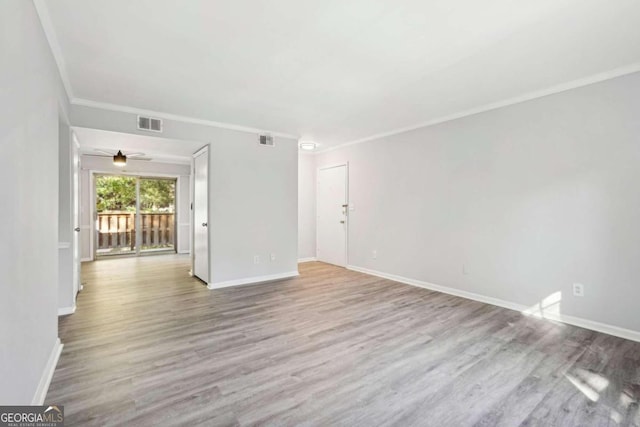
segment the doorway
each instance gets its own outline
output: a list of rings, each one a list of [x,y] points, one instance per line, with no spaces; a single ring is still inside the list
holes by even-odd
[[[347,263],[348,225],[348,164],[335,165],[318,169],[317,204],[317,260],[339,266],[346,267]]]
[[[95,209],[95,257],[99,258],[117,255],[145,255],[153,253],[176,253],[176,178],[99,174],[95,174],[94,179]]]

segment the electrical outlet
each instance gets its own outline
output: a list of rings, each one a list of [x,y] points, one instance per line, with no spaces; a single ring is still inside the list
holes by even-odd
[[[259,255],[255,255],[254,258],[254,264],[259,264],[260,262],[260,257]]]
[[[372,253],[372,259],[377,259],[377,250],[373,250]]]
[[[583,297],[584,295],[584,286],[583,284],[575,283],[573,285],[573,295],[577,297]]]
[[[270,259],[272,262],[276,260],[276,255],[275,253],[271,253],[270,255]]]

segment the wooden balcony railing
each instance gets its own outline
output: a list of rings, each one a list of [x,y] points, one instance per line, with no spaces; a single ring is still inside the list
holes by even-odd
[[[110,212],[112,213],[98,213],[97,218],[98,239],[97,246],[97,250],[120,249],[128,248],[131,250],[135,250],[136,232],[136,214],[123,212],[119,213]],[[174,213],[143,213],[141,215],[142,241],[142,249],[174,247],[175,232]]]

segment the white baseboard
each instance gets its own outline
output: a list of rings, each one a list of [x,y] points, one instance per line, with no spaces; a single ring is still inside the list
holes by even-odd
[[[227,281],[215,283],[209,283],[207,286],[208,289],[218,289],[227,287],[244,285],[251,284],[255,284],[272,281],[286,279],[295,277],[299,275],[299,271],[292,271],[288,272],[270,275],[260,276],[238,279]]]
[[[438,285],[418,280],[351,265],[346,266],[351,270],[387,279],[401,283],[423,288],[476,301],[509,309],[521,312],[527,311],[530,307],[521,304],[482,295],[453,288]],[[607,334],[634,341],[640,342],[640,332],[590,320],[563,314],[551,313],[544,313],[541,318],[564,323]]]
[[[300,258],[298,259],[298,263],[302,263],[309,262],[317,261],[317,258],[315,257],[307,257],[305,258]]]
[[[56,341],[43,372],[36,391],[32,400],[31,405],[43,405],[46,397],[47,392],[60,356],[63,346],[59,338],[56,338]]]
[[[74,303],[74,305],[70,307],[66,307],[58,308],[58,316],[70,315],[71,314],[75,313],[76,309],[76,305]]]
[[[89,257],[90,258],[81,258],[80,261],[83,262],[89,262],[93,261],[93,258]]]
[[[544,315],[546,319],[552,320],[595,331],[622,338],[633,341],[640,342],[640,331],[636,331],[587,319],[577,317],[563,314],[548,313]]]

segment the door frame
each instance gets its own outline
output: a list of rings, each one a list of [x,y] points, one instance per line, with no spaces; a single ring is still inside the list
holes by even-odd
[[[191,161],[190,188],[190,221],[191,225],[190,240],[191,264],[191,271],[188,273],[193,277],[197,277],[194,272],[195,268],[195,212],[194,208],[195,198],[195,158],[202,154],[207,153],[207,224],[207,275],[208,280],[207,287],[211,281],[212,276],[211,261],[211,213],[211,199],[209,196],[209,181],[210,183],[209,176],[211,169],[211,157],[209,149],[209,143],[192,154]]]
[[[349,182],[349,161],[341,163],[330,164],[318,167],[316,173],[316,216],[315,220],[317,226],[319,203],[319,194],[320,172],[324,170],[345,166],[345,196],[347,207],[346,206],[345,225],[345,268],[349,267],[349,236],[350,214]],[[317,253],[319,237],[319,229],[316,225],[316,259],[318,259],[318,253]]]
[[[95,244],[96,234],[96,229],[95,225],[96,219],[96,196],[95,177],[98,175],[127,176],[145,179],[146,178],[160,178],[175,179],[175,194],[174,239],[174,249],[177,254],[178,238],[178,228],[179,214],[178,209],[182,196],[179,190],[180,175],[172,174],[154,173],[149,175],[133,172],[124,172],[93,170],[89,170],[89,183],[90,181],[89,195],[90,203],[89,207],[90,229],[90,241],[91,261],[97,260],[97,249]],[[138,211],[139,200],[138,187],[139,185],[137,180],[136,187],[136,206]],[[140,256],[140,249],[138,245],[136,232],[136,249],[135,256]],[[141,216],[136,215],[136,229],[138,229],[137,224]]]

